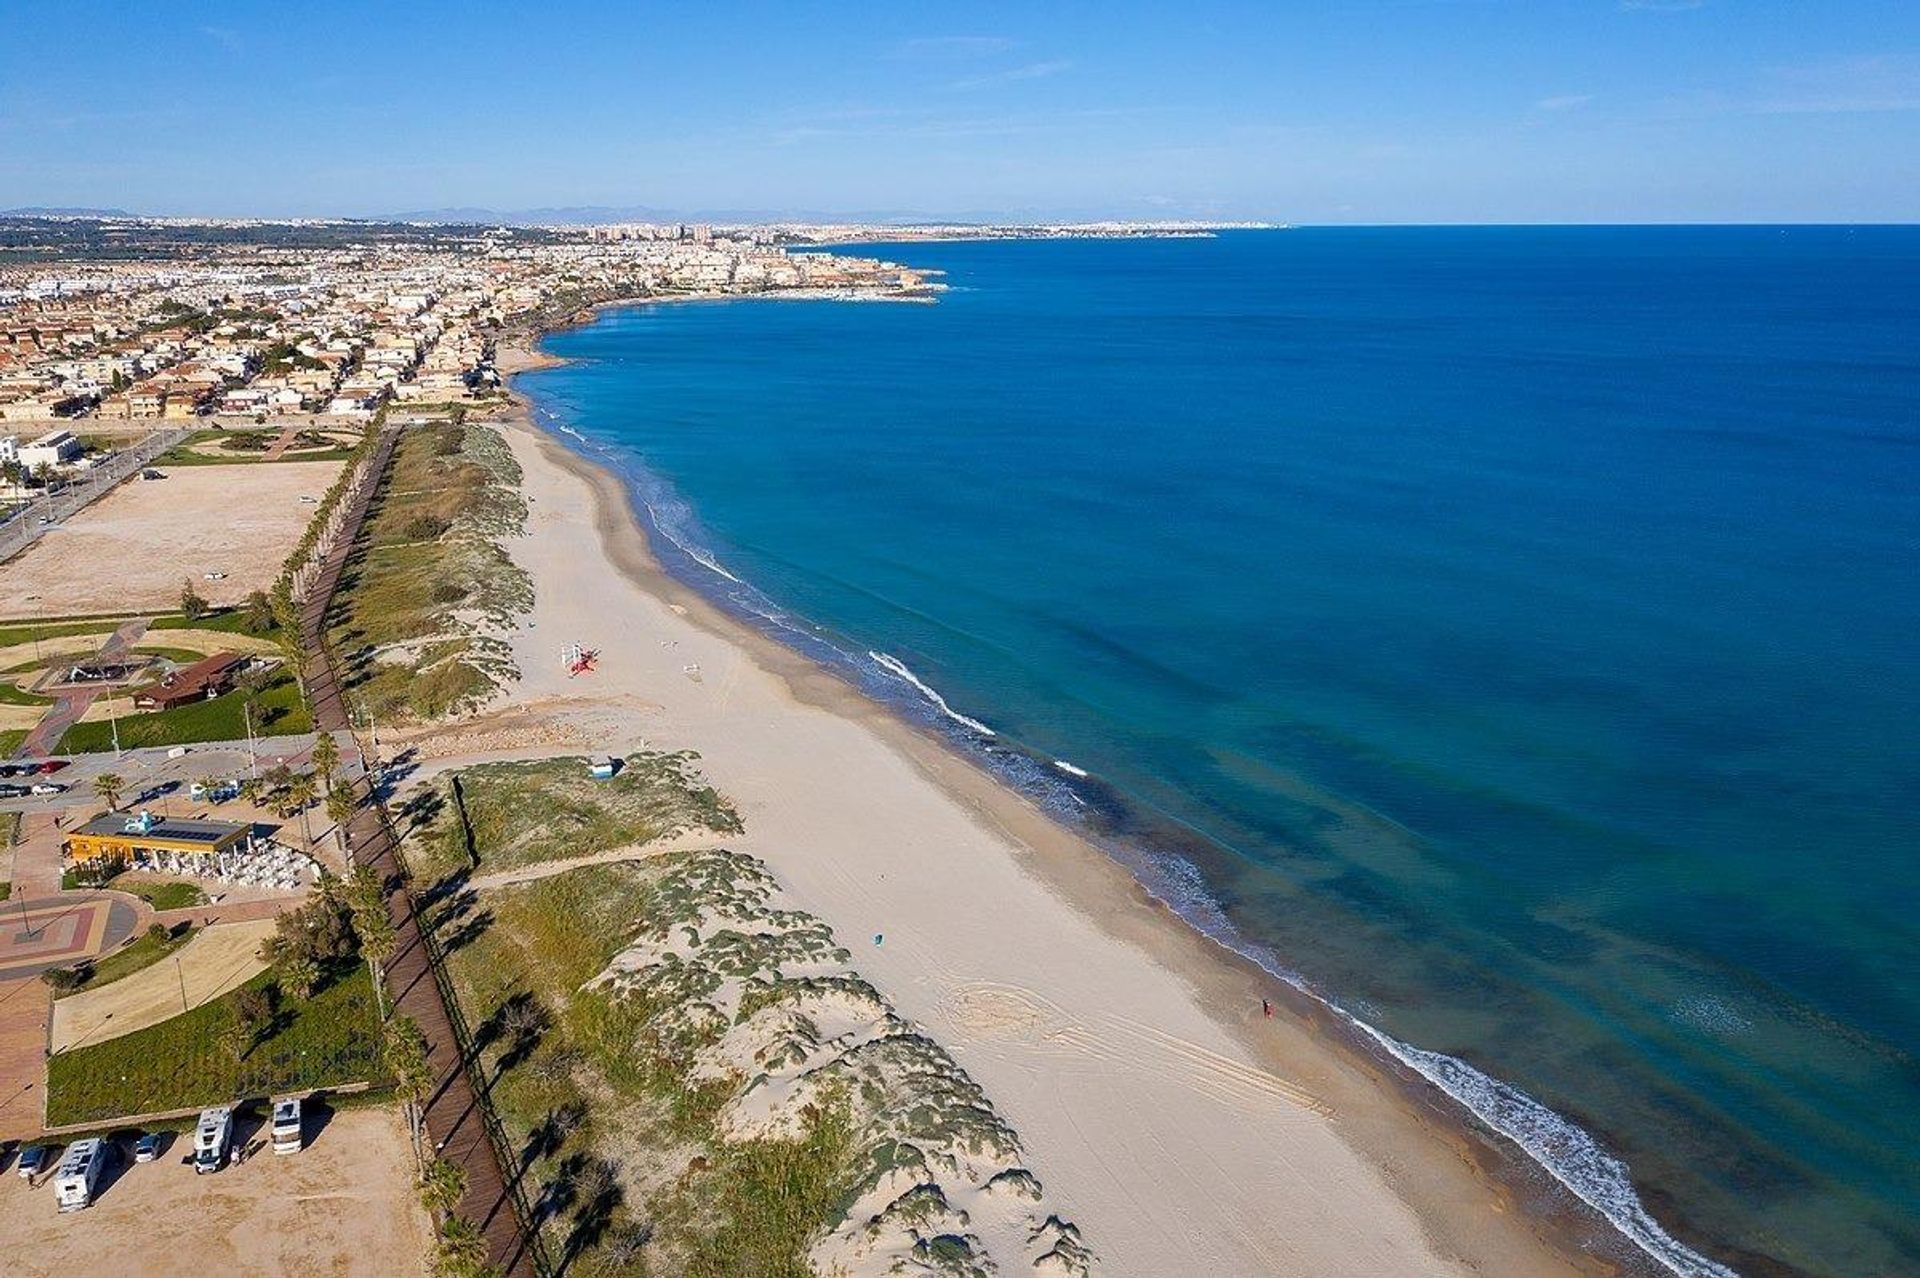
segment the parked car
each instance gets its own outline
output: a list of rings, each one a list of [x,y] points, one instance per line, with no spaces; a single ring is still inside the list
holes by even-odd
[[[62,793],[69,788],[65,785],[60,783],[46,782],[37,782],[30,787],[30,792],[35,795],[52,795]]]
[[[15,1168],[20,1177],[30,1179],[45,1169],[50,1160],[51,1150],[48,1146],[34,1145],[22,1148]]]
[[[31,787],[14,783],[0,783],[0,799],[24,797],[31,793]]]
[[[69,761],[64,759],[47,759],[33,766],[33,771],[41,775],[50,775],[69,766]]]
[[[159,1157],[161,1138],[158,1133],[145,1133],[140,1136],[134,1145],[134,1162],[139,1163],[147,1163],[155,1161]]]

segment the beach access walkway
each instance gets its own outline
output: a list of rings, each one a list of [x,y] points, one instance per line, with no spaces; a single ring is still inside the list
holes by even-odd
[[[385,984],[395,1013],[412,1018],[424,1036],[435,1081],[422,1106],[422,1122],[435,1153],[463,1170],[467,1188],[457,1211],[485,1238],[490,1264],[499,1274],[535,1278],[549,1269],[539,1258],[537,1237],[526,1228],[527,1209],[518,1193],[518,1183],[504,1175],[493,1116],[483,1103],[476,1078],[477,1059],[430,938],[422,926],[413,896],[406,886],[391,821],[374,788],[371,770],[363,766],[349,783],[357,803],[346,830],[354,863],[371,867],[386,885],[389,916],[396,929],[396,947],[384,970]],[[334,595],[380,485],[371,481],[349,502],[338,538],[310,582],[300,606],[305,685],[317,730],[337,734],[351,731],[351,718],[338,671],[326,641],[327,620]],[[389,465],[400,434],[399,427],[384,427],[371,459],[375,481]]]

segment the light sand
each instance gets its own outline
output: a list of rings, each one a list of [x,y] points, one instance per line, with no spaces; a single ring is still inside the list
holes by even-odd
[[[523,680],[510,695],[511,714],[534,706],[592,732],[598,750],[695,748],[712,780],[739,806],[755,846],[799,907],[823,917],[856,952],[856,964],[906,1016],[922,1024],[982,1085],[1026,1143],[1030,1165],[1112,1274],[1537,1275],[1575,1272],[1476,1165],[1487,1149],[1423,1113],[1423,1102],[1304,1015],[1261,1020],[1260,997],[1285,998],[1282,987],[1211,945],[1152,901],[1114,862],[951,753],[794,654],[736,625],[657,570],[617,483],[526,426],[508,432],[526,474],[530,535],[509,548],[536,581],[537,603],[514,641]],[[569,681],[556,654],[569,641],[602,651],[597,673]]]
[[[292,1156],[263,1153],[208,1177],[181,1163],[191,1136],[177,1136],[160,1161],[133,1165],[129,1146],[90,1209],[58,1215],[49,1177],[31,1187],[8,1167],[0,1182],[0,1250],[13,1274],[142,1275],[148,1278],[203,1278],[207,1275],[344,1275],[390,1278],[427,1274],[432,1244],[430,1228],[413,1186],[413,1161],[404,1122],[394,1108],[358,1108],[336,1112],[319,1132],[309,1117],[307,1148]]]
[[[323,495],[341,469],[339,462],[293,462],[237,466],[191,466],[167,469],[163,480],[131,480],[49,533],[21,555],[0,566],[0,610],[11,616],[53,616],[140,610],[171,611],[177,607],[183,578],[191,578],[198,593],[216,605],[239,603],[250,591],[268,588],[316,509],[298,497]],[[202,578],[209,571],[228,574],[217,582]],[[24,602],[32,594],[42,597],[32,605]]]
[[[275,919],[263,919],[208,927],[166,959],[112,983],[54,1002],[50,1047],[56,1052],[78,1045],[97,1043],[154,1025],[238,987],[267,966],[257,958],[261,942],[274,931]]]

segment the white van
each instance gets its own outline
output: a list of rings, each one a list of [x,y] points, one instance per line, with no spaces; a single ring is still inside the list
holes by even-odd
[[[100,1138],[90,1138],[73,1143],[66,1151],[58,1167],[54,1180],[54,1189],[59,1212],[63,1213],[80,1210],[89,1207],[102,1169],[110,1153],[107,1144]]]
[[[303,1133],[302,1114],[302,1101],[296,1097],[284,1097],[273,1101],[271,1124],[272,1149],[276,1155],[297,1153],[301,1150]]]
[[[206,1174],[219,1171],[225,1166],[232,1126],[232,1110],[228,1107],[214,1107],[201,1112],[194,1136],[193,1161],[195,1174]]]

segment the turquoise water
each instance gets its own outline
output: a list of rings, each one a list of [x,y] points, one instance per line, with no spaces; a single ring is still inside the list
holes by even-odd
[[[1773,1272],[1885,1276],[1920,1272],[1920,845],[1912,812],[1920,795],[1920,581],[1920,229],[1597,229],[1236,232],[1213,240],[897,245],[888,256],[948,271],[952,289],[936,306],[748,301],[620,310],[547,344],[576,363],[522,379],[538,406],[627,473],[656,512],[671,567],[901,703],[938,713],[901,670],[946,701],[955,736],[1037,794],[1151,849],[1156,886],[1397,1041],[1401,1051],[1538,1153],[1681,1272]],[[1659,1224],[1637,1217],[1614,1157]]]

